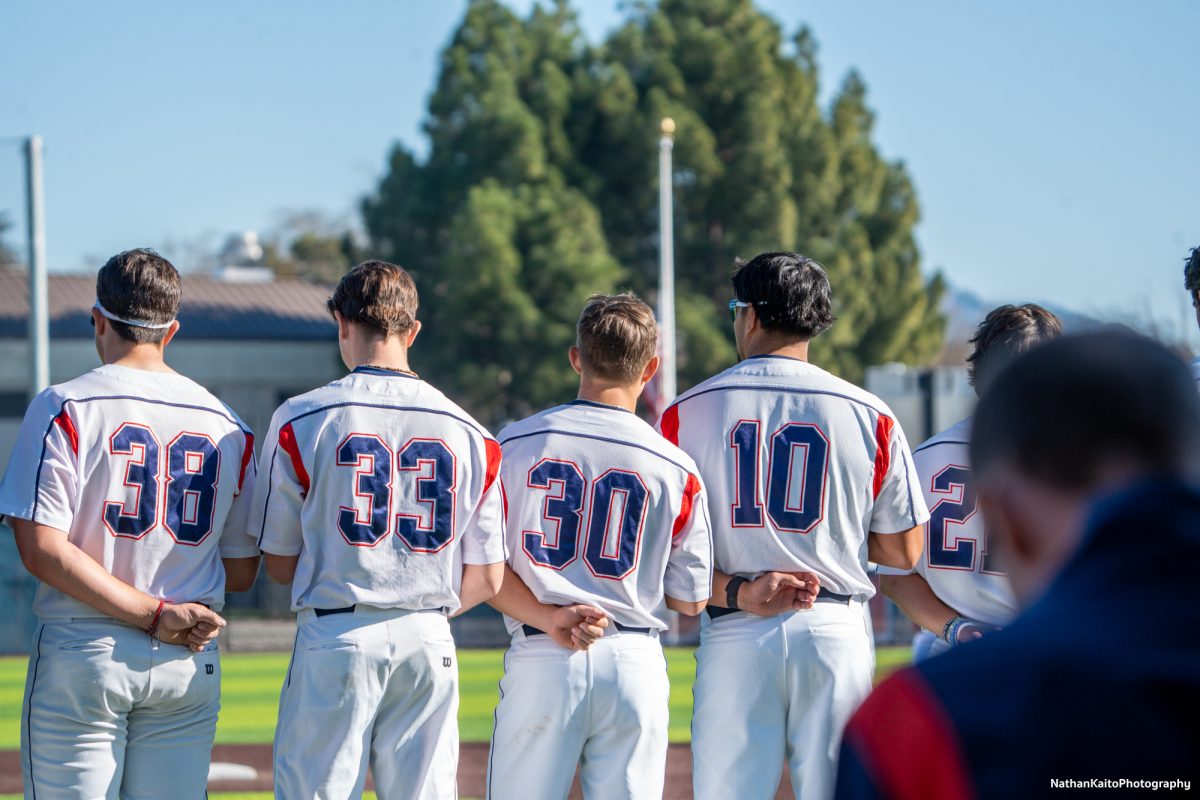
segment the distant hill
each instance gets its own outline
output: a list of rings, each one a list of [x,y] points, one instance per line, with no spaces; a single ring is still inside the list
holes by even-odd
[[[950,286],[941,304],[941,311],[947,318],[945,346],[942,353],[934,363],[946,365],[962,364],[970,350],[968,343],[976,328],[989,312],[1003,303],[983,299],[969,290]],[[1088,315],[1068,309],[1056,304],[1035,301],[1054,313],[1061,319],[1066,330],[1077,331],[1101,325],[1102,321]]]

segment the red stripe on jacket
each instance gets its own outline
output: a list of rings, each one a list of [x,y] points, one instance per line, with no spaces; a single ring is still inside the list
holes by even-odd
[[[893,800],[960,800],[976,796],[963,753],[951,721],[937,697],[915,670],[904,668],[878,686],[850,720],[845,733],[845,746],[852,749],[882,795]]]

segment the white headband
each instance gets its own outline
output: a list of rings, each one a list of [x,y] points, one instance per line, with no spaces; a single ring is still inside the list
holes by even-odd
[[[105,308],[97,298],[93,307],[103,316],[108,319],[113,321],[122,323],[130,326],[148,329],[159,330],[169,328],[176,320],[172,320],[164,323],[153,323],[144,321],[132,320],[123,318],[114,314]]]

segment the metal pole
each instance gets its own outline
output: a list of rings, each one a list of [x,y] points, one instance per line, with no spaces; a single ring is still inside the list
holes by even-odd
[[[673,251],[673,180],[672,155],[675,124],[671,118],[663,118],[661,125],[659,151],[660,277],[658,299],[658,316],[662,348],[660,370],[661,403],[664,407],[676,397],[676,352],[675,301]]]
[[[26,141],[27,173],[29,271],[29,341],[31,361],[31,397],[39,393],[49,385],[49,348],[47,275],[46,271],[42,163],[42,138],[34,134]]]

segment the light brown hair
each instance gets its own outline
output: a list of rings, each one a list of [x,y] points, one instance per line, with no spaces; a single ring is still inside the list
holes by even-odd
[[[357,265],[341,279],[327,303],[330,313],[337,311],[345,319],[365,326],[385,336],[393,334],[405,334],[413,327],[418,309],[418,292],[411,275],[401,267],[384,261],[372,260]]]
[[[595,294],[588,299],[577,323],[577,345],[584,370],[598,377],[623,384],[631,384],[639,380],[646,365],[655,354],[657,346],[657,327],[653,312],[647,304],[631,293],[613,295]]]

